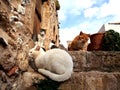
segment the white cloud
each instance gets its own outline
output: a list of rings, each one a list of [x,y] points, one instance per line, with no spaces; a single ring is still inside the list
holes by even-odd
[[[81,13],[79,9],[72,8],[74,9],[71,9],[69,13],[73,15],[74,16],[80,15]]]
[[[95,5],[95,1],[93,0],[74,0],[73,5],[74,3],[74,8],[79,9],[83,9],[91,7],[94,3]]]
[[[120,16],[120,10],[119,12],[120,8],[120,4],[119,6],[120,0],[109,0],[109,3],[104,3],[100,8],[100,13],[99,17],[102,18],[112,15],[116,16]]]
[[[80,15],[83,10],[92,6],[95,2],[92,0],[71,0],[73,1],[72,5],[70,9],[72,10],[69,12],[75,15]]]
[[[119,17],[118,16],[120,17],[120,11],[119,13],[120,8],[120,4],[119,6],[120,0],[109,0],[109,1],[107,4],[106,1],[103,5],[102,3],[99,7],[90,7],[86,9],[85,8],[84,15],[86,17],[87,17],[91,18],[95,16],[98,18],[104,18],[111,15]]]
[[[75,16],[76,15],[80,15],[83,9],[91,7],[95,2],[92,0],[59,0],[60,5],[61,7],[59,11],[58,12],[60,17],[63,17],[58,19],[61,21],[64,21],[65,20],[67,16],[65,15],[72,14]]]
[[[111,15],[114,17],[115,16],[119,17],[118,16],[120,17],[120,11],[119,13],[120,8],[120,4],[119,6],[120,0],[109,0],[108,4],[107,2],[106,2],[96,7],[90,7],[84,10],[84,16],[87,17],[91,18],[95,16],[97,18],[104,18],[108,16],[112,16]]]
[[[84,12],[84,16],[87,17],[91,18],[99,14],[98,11],[99,13],[99,8],[98,7],[94,7],[92,8],[87,8]]]
[[[60,2],[61,9],[68,10],[73,9],[71,8],[82,9],[80,8],[84,9],[82,8],[88,8],[92,6],[95,2],[92,0],[59,0],[59,4]]]
[[[60,20],[61,21],[65,20],[69,12],[69,14],[77,15],[80,15],[83,10],[84,12],[85,17],[92,17],[96,15],[98,15],[97,17],[101,18],[111,15],[119,15],[120,17],[120,10],[119,12],[120,8],[120,4],[119,6],[120,0],[109,0],[109,1],[108,3],[104,3],[104,4],[98,7],[91,7],[95,4],[99,4],[100,3],[97,3],[101,1],[93,0],[59,0],[61,8],[60,9],[58,12],[59,12],[59,16],[61,17]],[[103,2],[102,0],[101,2]]]
[[[65,21],[67,17],[64,13],[63,11],[59,11],[58,14],[58,18],[60,22]]]

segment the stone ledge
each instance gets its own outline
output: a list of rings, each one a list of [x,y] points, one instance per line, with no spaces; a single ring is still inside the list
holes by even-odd
[[[71,78],[67,81],[62,83],[60,87],[58,88],[61,90],[120,90],[120,58],[120,52],[113,52],[97,51],[90,52],[84,51],[71,51],[69,52],[73,58],[74,64],[74,72]]]
[[[69,52],[73,58],[74,64],[74,70],[75,72],[88,71],[95,70],[103,72],[111,72],[120,71],[120,52],[116,52],[108,51],[109,52],[103,51],[95,51],[91,52],[85,51],[71,51]]]
[[[94,71],[91,71],[87,72],[74,72],[70,80],[67,81],[61,84],[62,85],[58,88],[61,90],[120,90],[120,73],[118,72],[111,73],[105,72]]]

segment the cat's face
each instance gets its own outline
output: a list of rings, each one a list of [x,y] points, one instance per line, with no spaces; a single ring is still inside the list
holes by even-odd
[[[90,34],[83,33],[82,30],[79,35],[75,37],[71,44],[69,45],[68,49],[71,50],[84,50],[85,45],[87,48],[86,44],[87,45],[90,35]]]
[[[89,40],[90,34],[85,34],[87,33],[80,32],[80,33],[77,37],[78,43],[85,43]]]
[[[42,56],[45,51],[45,49],[40,47],[39,45],[36,45],[34,48],[30,49],[28,55],[33,58],[35,58],[39,55],[40,56],[41,54]]]
[[[40,50],[40,46],[35,46],[34,48],[30,49],[28,55],[31,57],[35,58],[39,52]]]
[[[36,56],[36,53],[39,51],[31,50],[33,49],[30,50],[28,55],[33,58],[37,57]]]

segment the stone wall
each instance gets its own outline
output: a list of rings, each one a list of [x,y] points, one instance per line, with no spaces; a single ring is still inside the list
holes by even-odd
[[[120,58],[120,52],[111,52],[99,51],[89,52],[77,51],[73,51],[75,52],[70,52],[71,56],[72,55],[74,62],[74,72],[70,80],[67,81],[61,84],[60,89],[63,90],[120,90]]]
[[[29,49],[31,49],[34,45],[34,41],[38,40],[37,39],[37,35],[40,34],[41,29],[45,29],[46,31],[44,43],[44,47],[47,49],[48,49],[50,41],[53,40],[54,40],[56,45],[60,44],[59,43],[59,39],[58,34],[59,33],[58,28],[58,19],[55,3],[56,0],[0,0],[0,90],[25,90],[30,87],[33,83],[34,82],[36,82],[42,79],[44,79],[44,77],[34,71],[31,67],[29,63],[30,57],[29,59],[28,53]]]
[[[57,46],[59,46],[59,30],[58,30],[59,28],[58,15],[56,7],[56,0],[36,0],[36,12],[35,21],[36,19],[35,24],[35,30],[37,30],[37,33],[40,33],[41,29],[44,29],[46,33],[44,43],[45,48],[48,49],[49,49],[49,45],[52,40],[54,41]],[[37,20],[37,24],[36,22]]]
[[[33,42],[31,38],[32,36],[33,27],[34,23],[34,14],[35,4],[35,0],[33,0],[30,2],[25,2],[27,3],[22,2],[21,0],[14,1],[14,0],[9,1],[7,0],[1,0],[0,3],[0,37],[0,65],[5,71],[9,71],[13,66],[18,66],[22,71],[27,70],[28,64],[28,50],[33,47]],[[25,4],[23,5],[22,5],[23,3]]]

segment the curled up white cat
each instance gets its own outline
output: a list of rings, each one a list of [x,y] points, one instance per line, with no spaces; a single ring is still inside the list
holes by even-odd
[[[73,63],[72,58],[69,53],[64,50],[58,49],[59,48],[53,49],[52,49],[45,51],[38,45],[37,44],[34,48],[30,49],[29,54],[30,57],[34,58],[35,62],[36,67],[37,65],[38,71],[38,72],[46,76],[55,81],[61,82],[62,81],[68,80],[71,76],[73,72]]]

